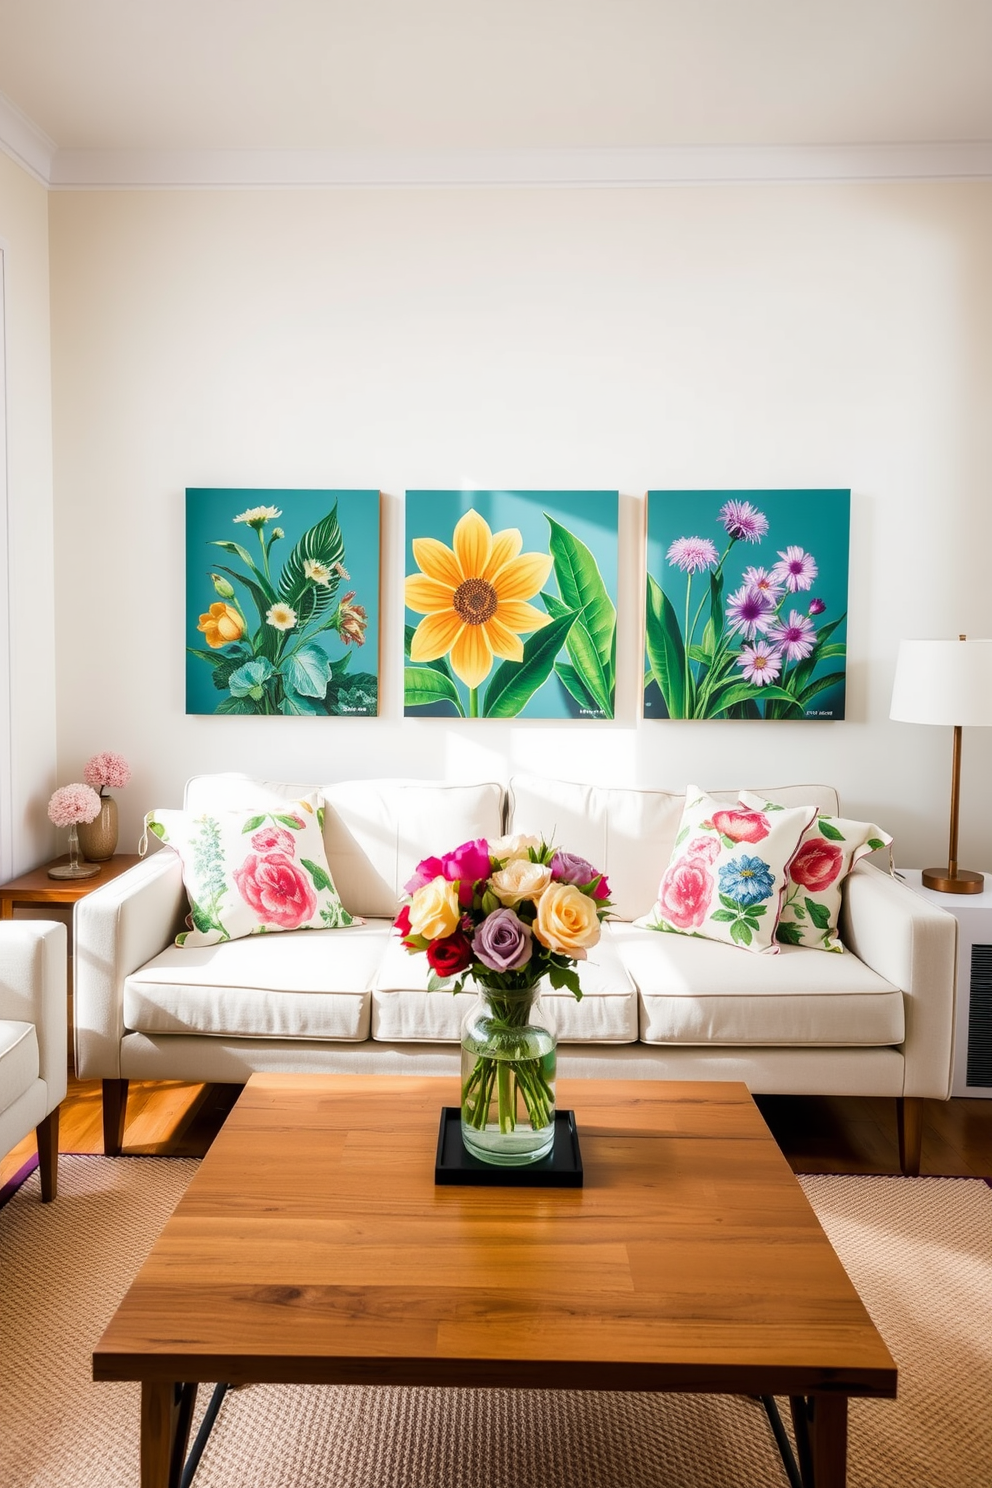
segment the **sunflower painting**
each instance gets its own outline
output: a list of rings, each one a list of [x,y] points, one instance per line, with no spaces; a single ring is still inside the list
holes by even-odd
[[[379,491],[188,489],[186,506],[187,568],[186,656],[187,712],[232,715],[333,716],[375,716],[378,711],[378,671]]]
[[[615,705],[618,493],[614,492],[407,492],[406,640],[405,707],[406,716],[574,718],[612,719]]]

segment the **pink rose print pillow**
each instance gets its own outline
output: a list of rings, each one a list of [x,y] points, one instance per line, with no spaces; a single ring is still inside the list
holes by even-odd
[[[699,936],[737,946],[755,953],[776,954],[779,949],[775,936],[790,863],[807,828],[817,813],[815,806],[772,811],[722,804],[690,785],[670,864],[662,877],[655,906],[649,914],[635,923],[648,929]]]
[[[843,882],[857,861],[870,852],[891,845],[892,837],[874,824],[819,814],[806,830],[792,864],[776,937],[781,943],[843,953],[838,927]],[[760,808],[771,814],[782,809],[749,792],[741,792],[740,805],[748,809]]]
[[[305,929],[342,928],[355,922],[342,905],[329,872],[322,837],[323,808],[317,796],[309,796],[272,810],[236,811],[199,814],[169,810],[148,813],[145,828],[175,850],[182,860],[183,877],[190,903],[189,928],[177,936],[176,945],[205,946],[254,934]]]

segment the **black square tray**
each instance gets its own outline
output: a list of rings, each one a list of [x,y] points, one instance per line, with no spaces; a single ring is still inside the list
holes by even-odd
[[[441,1114],[435,1168],[435,1184],[528,1187],[582,1187],[583,1169],[573,1110],[557,1110],[555,1114],[555,1139],[551,1153],[534,1163],[516,1168],[485,1163],[467,1151],[462,1140],[460,1107],[443,1107]]]

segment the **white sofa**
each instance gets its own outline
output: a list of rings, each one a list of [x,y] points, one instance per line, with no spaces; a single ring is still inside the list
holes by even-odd
[[[359,928],[266,935],[195,949],[171,944],[188,910],[177,856],[166,848],[81,901],[75,909],[75,1024],[77,1073],[104,1081],[105,1150],[120,1152],[129,1079],[244,1082],[254,1070],[445,1074],[457,1071],[460,1022],[470,995],[426,992],[427,958],[407,955],[390,929],[403,885],[419,859],[474,838],[519,831],[538,833],[596,864],[609,876],[616,917],[581,971],[584,999],[550,993],[557,1018],[560,1072],[570,1075],[743,1080],[753,1092],[895,1096],[904,1168],[918,1168],[923,1097],[946,1099],[950,1088],[956,921],[875,866],[859,863],[846,884],[842,920],[845,955],[783,945],[779,955],[754,955],[735,947],[637,928],[631,921],[650,910],[680,822],[682,793],[604,788],[522,776],[502,785],[369,780],[314,786],[212,774],[188,782],[185,805],[191,811],[269,807],[318,788],[325,800],[324,839],[331,871],[346,908],[366,919]],[[814,804],[837,813],[837,795],[829,786],[758,787],[782,805]],[[712,792],[733,803],[737,790]]]
[[[42,1200],[48,1202],[56,1196],[60,1104],[67,1090],[66,928],[60,923],[44,921],[7,921],[0,923],[0,1155],[7,1153],[35,1128],[38,1149]]]

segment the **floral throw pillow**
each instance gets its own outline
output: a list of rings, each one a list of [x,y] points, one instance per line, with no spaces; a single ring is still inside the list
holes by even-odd
[[[722,804],[690,785],[670,863],[661,880],[657,902],[649,914],[634,923],[644,927],[725,942],[756,953],[777,954],[775,935],[790,862],[817,811],[815,806],[769,811]]]
[[[342,906],[328,868],[322,837],[323,808],[316,797],[308,797],[271,809],[194,813],[175,810],[154,811],[146,817],[146,828],[179,854],[190,904],[189,929],[176,936],[176,945],[205,946],[254,934],[293,930],[347,927],[356,921]]]
[[[893,837],[874,824],[819,813],[805,832],[789,870],[789,880],[776,935],[780,942],[833,952],[844,952],[838,928],[843,882],[857,861],[870,852],[890,845]],[[740,803],[748,809],[760,808],[771,815],[782,809],[749,792],[741,792]]]

